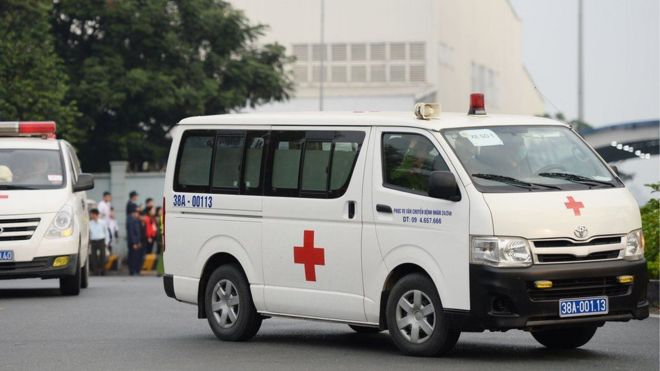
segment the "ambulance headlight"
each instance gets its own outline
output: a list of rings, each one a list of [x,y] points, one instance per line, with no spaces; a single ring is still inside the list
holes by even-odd
[[[642,258],[644,254],[644,238],[642,230],[638,229],[631,232],[626,236],[626,245],[624,253],[624,258],[627,260],[638,260]]]
[[[526,267],[532,265],[532,259],[528,241],[522,238],[512,237],[473,237],[471,245],[471,263],[489,265],[497,267]]]
[[[46,233],[46,237],[51,238],[66,237],[70,237],[73,233],[73,208],[70,204],[66,204],[61,208],[55,216],[51,223],[47,232]]]

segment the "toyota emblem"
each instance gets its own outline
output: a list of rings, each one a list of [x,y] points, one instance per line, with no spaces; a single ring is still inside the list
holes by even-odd
[[[587,227],[583,226],[579,226],[574,230],[574,234],[577,238],[581,239],[586,238],[588,234],[588,230]]]

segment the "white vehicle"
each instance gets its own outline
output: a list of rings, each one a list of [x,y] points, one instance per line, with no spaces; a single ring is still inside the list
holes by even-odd
[[[93,188],[94,182],[92,175],[81,172],[78,159],[72,146],[67,141],[55,139],[56,122],[0,122],[0,279],[34,278],[59,279],[60,289],[63,295],[78,295],[81,288],[86,288],[88,284],[88,214],[86,208],[86,190]]]
[[[638,205],[615,173],[567,124],[539,117],[486,115],[481,94],[472,96],[471,114],[440,113],[436,105],[418,105],[414,113],[340,113],[219,115],[183,119],[174,130],[164,189],[166,245],[164,287],[168,296],[198,306],[198,317],[207,318],[213,332],[222,340],[247,340],[256,334],[264,317],[281,316],[342,322],[358,332],[375,332],[387,329],[402,352],[413,355],[437,355],[450,351],[463,331],[526,329],[541,343],[552,348],[572,348],[584,345],[605,322],[647,318],[646,273]]]

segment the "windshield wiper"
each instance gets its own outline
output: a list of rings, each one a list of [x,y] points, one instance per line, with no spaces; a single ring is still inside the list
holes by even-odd
[[[605,181],[596,180],[588,177],[570,173],[552,172],[548,173],[544,172],[537,175],[544,177],[564,179],[569,181],[586,185],[604,185],[612,187],[616,187],[613,183]]]
[[[538,183],[533,183],[524,181],[511,177],[501,175],[493,174],[487,174],[477,173],[471,175],[474,177],[480,178],[488,180],[496,181],[531,190],[537,187],[542,187],[554,189],[562,189],[556,186]]]
[[[33,190],[37,188],[23,186],[15,185],[0,185],[0,190]]]

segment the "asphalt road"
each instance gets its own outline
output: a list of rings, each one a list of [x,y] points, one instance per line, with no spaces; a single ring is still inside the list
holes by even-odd
[[[160,279],[153,277],[93,277],[89,288],[78,297],[60,297],[56,281],[25,280],[21,281],[0,281],[0,369],[5,370],[246,370],[393,369],[406,370],[429,369],[527,370],[531,369],[554,370],[659,370],[659,318],[605,325],[585,347],[570,351],[549,351],[537,344],[529,334],[522,332],[463,334],[454,351],[448,357],[432,359],[400,356],[387,334],[361,335],[354,333],[345,325],[274,318],[264,322],[259,333],[252,341],[244,343],[227,343],[216,340],[205,321],[196,319],[196,308],[165,297]]]

